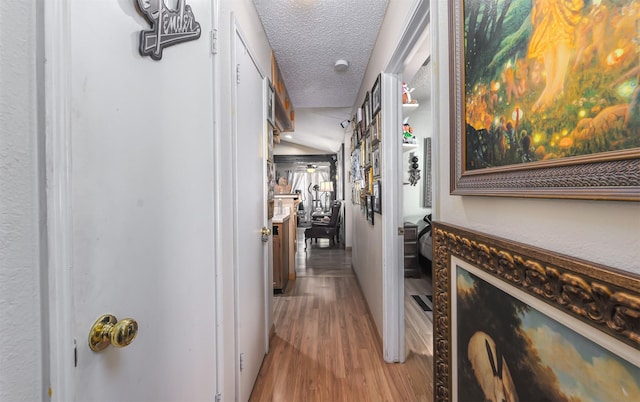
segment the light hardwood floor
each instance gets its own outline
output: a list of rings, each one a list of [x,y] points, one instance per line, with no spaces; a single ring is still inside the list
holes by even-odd
[[[284,293],[275,297],[274,310],[275,331],[270,341],[270,352],[265,358],[249,401],[432,401],[432,363],[431,342],[427,345],[419,345],[421,338],[432,339],[429,322],[418,315],[405,314],[408,352],[407,362],[403,364],[384,363],[381,342],[352,269],[350,252],[338,246],[329,247],[328,240],[320,239],[305,251],[302,239],[296,257],[296,280],[290,282]],[[411,329],[413,321],[422,321],[422,329]],[[428,331],[425,336],[413,334],[421,331]]]

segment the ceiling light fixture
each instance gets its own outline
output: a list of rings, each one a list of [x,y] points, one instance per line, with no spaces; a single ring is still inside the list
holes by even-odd
[[[335,62],[334,69],[339,72],[342,72],[347,70],[349,66],[349,62],[345,60],[341,59],[340,59]]]

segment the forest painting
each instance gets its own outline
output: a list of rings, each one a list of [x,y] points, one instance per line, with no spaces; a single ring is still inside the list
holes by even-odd
[[[583,335],[543,313],[543,308],[537,309],[495,286],[474,273],[472,266],[468,268],[457,262],[453,267],[456,306],[452,314],[457,327],[457,376],[457,400],[462,401],[565,401],[569,402],[590,401],[640,401],[640,369],[637,356],[634,360],[627,355],[634,363],[625,360],[587,337],[599,331],[584,331]]]
[[[464,115],[464,162],[467,170],[472,170],[640,148],[640,0],[464,0],[464,69],[463,93]]]

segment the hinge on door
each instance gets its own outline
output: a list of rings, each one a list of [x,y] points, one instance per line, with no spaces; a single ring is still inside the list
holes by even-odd
[[[240,84],[240,64],[237,64],[236,72],[237,84]]]
[[[216,402],[220,402],[222,401],[222,397],[221,393],[217,393],[215,396],[215,397],[214,401]]]
[[[77,367],[78,360],[77,349],[77,343],[75,338],[74,341],[74,367]]]
[[[217,34],[217,29],[213,29],[211,32],[211,52],[212,54],[216,54],[218,53],[217,44],[218,35]]]
[[[398,227],[398,235],[404,235],[404,227]]]
[[[239,360],[240,371],[243,371],[243,361],[244,353],[240,353]]]

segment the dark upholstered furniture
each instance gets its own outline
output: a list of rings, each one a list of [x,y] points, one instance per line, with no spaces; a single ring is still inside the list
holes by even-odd
[[[314,239],[323,238],[327,238],[331,240],[331,242],[339,242],[340,215],[341,209],[341,201],[335,201],[332,205],[330,218],[328,222],[318,221],[312,221],[312,227],[305,230],[305,250],[307,247],[307,240]]]

